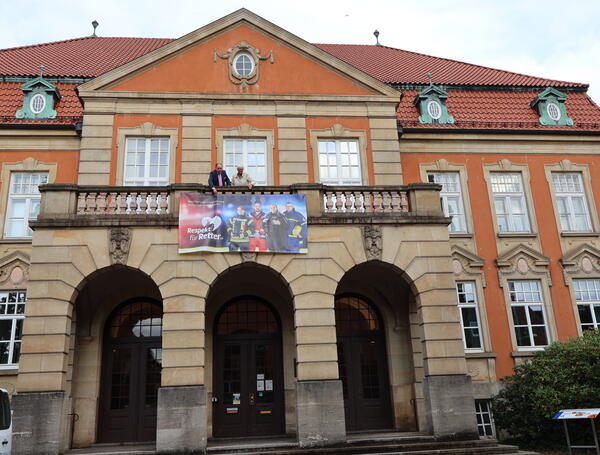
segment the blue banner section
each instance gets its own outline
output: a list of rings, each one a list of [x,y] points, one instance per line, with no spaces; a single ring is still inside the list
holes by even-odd
[[[306,201],[304,194],[224,194],[182,193],[180,200],[179,223],[179,253],[186,253],[206,251],[211,252],[260,252],[283,253],[307,253],[308,239]]]

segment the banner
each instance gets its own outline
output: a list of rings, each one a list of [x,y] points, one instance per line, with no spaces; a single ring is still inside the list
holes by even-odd
[[[187,253],[204,251],[213,252],[236,252],[307,253],[308,240],[307,233],[307,218],[305,194],[278,194],[274,195],[256,194],[217,194],[189,193],[181,193],[179,217],[179,253]]]

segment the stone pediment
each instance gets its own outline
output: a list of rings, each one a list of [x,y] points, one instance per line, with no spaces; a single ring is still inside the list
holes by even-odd
[[[13,285],[17,285],[27,279],[29,271],[29,265],[30,259],[28,255],[20,251],[15,251],[0,259],[0,283],[6,282],[8,279]]]
[[[483,267],[485,260],[477,255],[459,246],[455,245],[451,247],[451,255],[456,259],[466,264],[470,267],[480,268]]]
[[[93,95],[92,91],[103,90],[139,93],[143,92],[188,94],[192,95],[239,93],[261,95],[270,94],[378,96],[393,96],[398,102],[400,93],[382,82],[268,21],[246,9],[242,8],[138,58],[97,77],[79,87],[80,96]],[[236,58],[242,52],[247,58],[241,63],[242,73],[236,72],[238,67]]]
[[[579,272],[590,273],[594,271],[600,271],[600,250],[590,245],[586,245],[584,244],[566,253],[559,261],[567,273]]]
[[[535,267],[547,267],[550,263],[550,259],[542,254],[523,244],[519,244],[514,248],[510,250],[496,259],[497,267],[512,267],[516,265],[521,258]]]

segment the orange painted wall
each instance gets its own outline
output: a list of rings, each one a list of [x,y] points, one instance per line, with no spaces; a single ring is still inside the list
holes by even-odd
[[[181,160],[182,123],[181,116],[177,115],[158,115],[118,114],[114,116],[113,133],[112,156],[111,162],[110,179],[111,186],[116,184],[118,144],[118,128],[126,128],[139,127],[148,121],[158,127],[165,128],[178,128],[178,141],[175,152],[175,183],[181,183]]]
[[[73,184],[77,183],[79,163],[79,151],[62,151],[54,150],[52,151],[8,151],[0,152],[0,164],[7,163],[13,163],[22,161],[30,157],[45,163],[57,163],[57,168],[56,181],[53,183],[68,183]],[[1,185],[6,182],[0,182]]]
[[[221,93],[240,93],[241,87],[232,83],[229,78],[228,61],[218,58],[217,63],[213,61],[215,49],[223,56],[231,48],[244,41],[259,49],[264,56],[273,51],[274,61],[273,65],[267,60],[260,61],[258,83],[248,86],[243,93],[282,94],[333,94],[368,95],[373,93],[343,76],[320,65],[287,46],[269,37],[265,33],[246,25],[239,25],[176,56],[115,85],[110,90],[125,91],[175,92]]]
[[[216,129],[228,129],[235,128],[243,124],[248,124],[254,128],[268,130],[273,130],[274,134],[273,165],[274,185],[279,185],[279,165],[278,142],[278,133],[276,117],[258,116],[214,116],[212,126],[212,154],[211,158],[213,169],[217,162],[216,135]]]
[[[348,129],[361,131],[365,131],[367,135],[367,154],[366,154],[368,182],[365,182],[365,185],[372,184],[375,182],[371,143],[371,134],[368,118],[331,117],[310,117],[306,119],[307,154],[309,178],[309,183],[315,183],[314,167],[313,158],[313,153],[310,141],[310,130],[322,130],[330,128],[335,124],[339,124]]]
[[[511,353],[513,349],[510,337],[510,327],[503,289],[500,288],[495,260],[498,256],[491,206],[483,169],[484,164],[496,163],[507,155],[495,154],[426,154],[402,153],[402,165],[405,184],[421,181],[419,165],[423,163],[431,163],[442,158],[454,163],[461,163],[467,165],[469,195],[471,203],[478,255],[485,259],[484,271],[487,285],[484,291],[485,304],[489,326],[492,350],[497,354],[496,365],[498,378],[511,374],[514,363]],[[544,164],[557,164],[564,156],[539,154],[529,155],[510,155],[510,160],[515,163],[528,165],[531,180],[530,186],[543,254],[550,258],[550,270],[552,282],[550,291],[558,339],[564,341],[577,336],[576,320],[571,296],[568,288],[564,283],[561,264],[557,261],[562,257],[559,232],[556,222],[549,184],[546,178]],[[569,155],[569,159],[574,163],[588,165],[592,176],[600,172],[600,157]],[[600,201],[600,180],[592,179],[592,188],[597,205]]]

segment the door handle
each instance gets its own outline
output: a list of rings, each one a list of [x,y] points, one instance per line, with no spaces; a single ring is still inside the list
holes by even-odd
[[[4,440],[2,443],[2,445],[7,445],[8,444],[8,440]]]
[[[211,400],[212,403],[215,404],[218,402],[218,397],[214,396],[213,396]]]
[[[255,398],[254,393],[250,393],[249,396],[249,403],[250,405],[254,405],[254,402]]]

